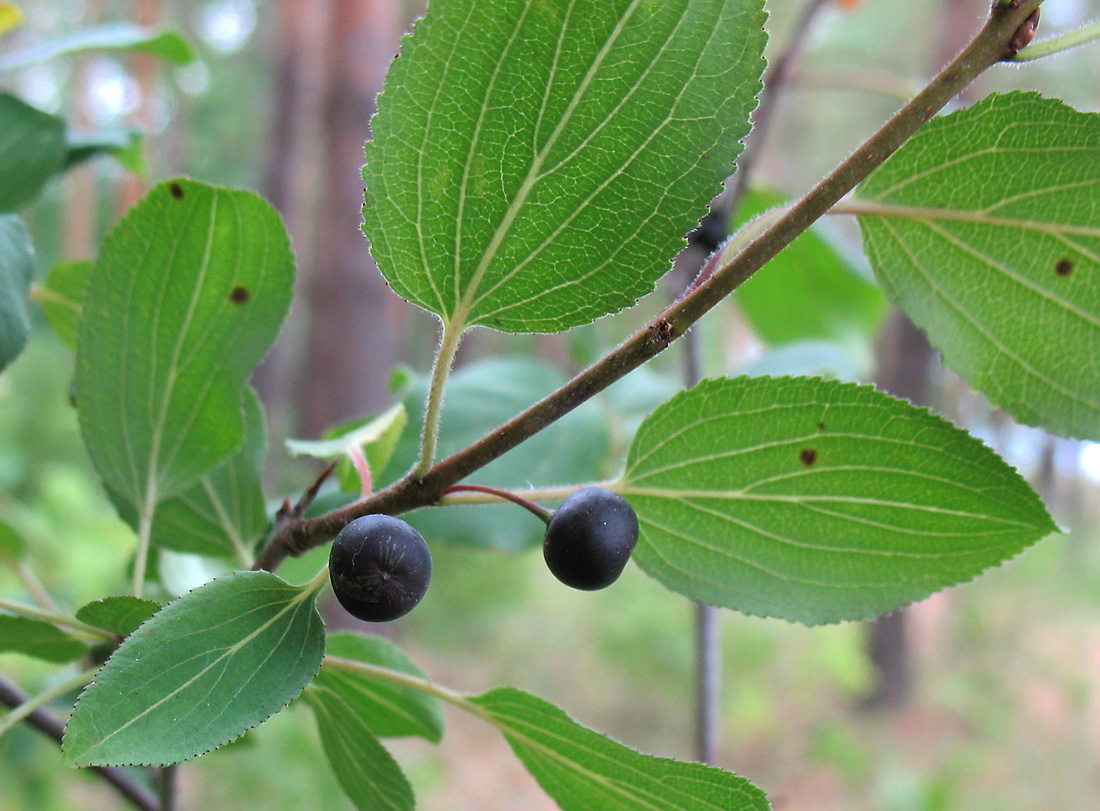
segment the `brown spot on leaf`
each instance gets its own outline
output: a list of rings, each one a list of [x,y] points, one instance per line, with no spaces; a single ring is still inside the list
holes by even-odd
[[[825,430],[825,426],[824,422],[819,422],[817,425],[818,430]]]
[[[177,199],[183,199],[184,195],[184,191],[178,182],[172,182],[170,185],[170,192],[173,197]]]
[[[817,458],[817,451],[812,448],[805,448],[800,453],[799,457],[801,462],[808,467],[812,466],[815,462]]]
[[[242,305],[248,301],[250,297],[248,289],[242,286],[236,286],[231,292],[229,298],[235,304]]]
[[[1073,271],[1073,263],[1067,258],[1062,258],[1055,264],[1055,271],[1058,276],[1067,276]]]

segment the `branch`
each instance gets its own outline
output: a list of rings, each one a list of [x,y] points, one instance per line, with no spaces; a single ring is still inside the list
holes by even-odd
[[[1012,46],[1016,33],[1043,0],[1003,0],[995,5],[989,19],[970,44],[921,91],[835,170],[810,191],[781,218],[692,291],[660,313],[656,319],[588,369],[483,438],[431,467],[422,478],[410,475],[368,498],[310,520],[290,520],[272,533],[255,567],[272,571],[289,555],[298,555],[330,539],[351,520],[370,513],[397,514],[437,502],[443,490],[507,452],[663,351],[706,313],[776,255],[882,163],[959,92],[989,67],[1016,54]]]
[[[135,806],[143,811],[160,811],[159,803],[153,792],[122,770],[111,767],[94,767],[90,769],[111,784],[118,792]],[[24,720],[60,744],[63,736],[64,723],[45,709],[39,708],[30,713]],[[15,710],[30,698],[16,685],[0,674],[0,702]]]

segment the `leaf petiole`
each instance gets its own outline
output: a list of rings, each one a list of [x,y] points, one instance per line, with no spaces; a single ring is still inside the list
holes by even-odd
[[[552,511],[516,493],[498,488],[474,484],[458,484],[448,487],[443,493],[444,497],[461,492],[471,492],[482,493],[494,496],[498,499],[509,501],[518,505],[529,511],[545,523],[548,523],[552,515]]]
[[[1051,37],[1032,44],[1022,49],[1012,57],[1010,61],[1025,62],[1041,58],[1065,51],[1083,44],[1100,39],[1100,21],[1094,21],[1081,27],[1057,36]]]
[[[93,679],[99,668],[90,669],[59,683],[53,687],[21,703],[0,719],[0,738],[6,732],[37,709],[74,690],[83,687]]]
[[[444,324],[440,342],[433,364],[428,397],[425,409],[420,457],[413,474],[418,478],[424,476],[431,468],[434,460],[446,380],[450,372],[465,327],[461,321],[452,321]]]
[[[54,625],[74,631],[90,640],[95,641],[113,642],[116,638],[113,634],[57,612],[19,603],[0,597],[0,609],[17,615],[50,623]]]

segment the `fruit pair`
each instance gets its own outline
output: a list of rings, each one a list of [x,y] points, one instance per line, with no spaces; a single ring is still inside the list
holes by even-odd
[[[337,599],[350,614],[364,621],[381,622],[397,619],[412,610],[424,596],[430,582],[432,566],[431,554],[422,536],[405,521],[386,515],[369,515],[351,521],[335,538],[330,554],[330,577]],[[623,498],[605,488],[585,487],[571,494],[549,518],[544,541],[544,557],[549,569],[562,583],[580,590],[597,590],[608,586],[619,578],[636,544],[639,528],[635,512]]]

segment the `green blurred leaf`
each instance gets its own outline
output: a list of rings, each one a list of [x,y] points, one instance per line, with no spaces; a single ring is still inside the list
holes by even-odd
[[[245,433],[241,399],[245,380],[270,346],[289,307],[294,263],[284,228],[275,210],[257,195],[181,179],[159,184],[114,227],[104,243],[96,268],[89,280],[80,323],[76,381],[80,424],[88,452],[108,487],[150,519],[156,502],[184,492],[240,448]]]
[[[363,451],[373,476],[378,477],[385,468],[391,457],[398,441],[408,422],[408,416],[404,404],[400,403],[374,417],[359,418],[328,429],[323,440],[309,440],[287,439],[285,445],[288,451],[295,455],[307,455],[323,459],[340,459],[337,472],[342,489],[352,492],[360,492],[361,484],[357,468],[346,458],[350,449],[357,447]]]
[[[82,622],[118,635],[124,637],[128,636],[160,609],[161,605],[157,602],[126,595],[118,595],[87,603],[77,611],[76,618]]]
[[[1100,228],[1100,115],[1079,112],[1058,101],[1029,92],[990,96],[969,108],[932,121],[858,187],[852,210],[858,212],[866,251],[886,292],[926,334],[951,368],[1018,420],[1073,437],[1100,439],[1100,366],[1092,361],[1100,344]]]
[[[0,519],[0,562],[12,563],[22,558],[25,552],[25,543],[21,535],[9,524]]]
[[[154,31],[131,24],[110,24],[94,27],[85,27],[73,32],[16,52],[0,58],[0,72],[17,70],[61,57],[90,51],[103,52],[137,52],[150,54],[176,65],[190,64],[195,58],[194,52],[187,40],[174,30]]]
[[[527,358],[498,358],[475,362],[459,368],[450,378],[443,409],[438,451],[441,458],[462,449],[565,382],[564,376],[555,368]],[[609,441],[608,427],[598,404],[579,407],[505,455],[478,471],[473,480],[480,484],[508,488],[542,487],[589,481],[602,477]],[[541,542],[546,526],[516,506],[492,504],[424,508],[405,516],[427,539],[512,551]],[[422,377],[411,388],[405,404],[413,420],[398,442],[389,469],[399,475],[410,469],[416,459],[428,384]]]
[[[770,344],[784,344],[807,339],[865,340],[876,331],[886,310],[885,298],[875,285],[860,277],[819,229],[810,228],[736,290],[737,299],[742,311],[759,337]],[[737,225],[743,224],[786,201],[771,190],[757,189],[748,193],[738,212]]]
[[[32,289],[32,295],[42,308],[48,323],[65,345],[75,352],[81,309],[88,280],[95,267],[95,263],[87,260],[59,262],[51,268],[43,285]]]
[[[558,331],[627,307],[654,287],[734,165],[759,91],[765,41],[763,0],[500,0],[494,3],[434,0],[390,68],[367,148],[365,227],[378,266],[397,293],[459,326],[479,324],[514,332]]]
[[[26,343],[30,330],[30,318],[28,310],[28,299],[31,281],[34,271],[34,252],[30,237],[21,219],[13,214],[0,214],[0,372],[19,355]]]
[[[743,777],[710,766],[644,755],[581,725],[556,706],[515,688],[498,688],[469,700],[487,714],[489,721],[500,728],[519,759],[563,811],[717,811],[768,811],[769,805],[763,792]]]
[[[337,668],[323,665],[314,685],[329,689],[357,711],[373,734],[382,737],[419,736],[436,743],[443,738],[443,715],[437,699],[401,686]],[[402,650],[388,640],[378,636],[346,632],[328,634],[326,655],[372,664],[415,676],[422,679],[426,676]]]
[[[268,524],[261,480],[267,444],[263,407],[251,386],[245,386],[243,403],[245,430],[242,446],[225,462],[200,478],[199,482],[184,492],[158,503],[154,514],[151,537],[154,544],[180,552],[235,559],[246,567],[251,565],[251,549]]]
[[[360,811],[412,811],[416,805],[413,791],[400,767],[371,731],[368,720],[359,707],[345,703],[338,694],[328,689],[311,686],[303,697],[314,712],[325,753],[341,787]]]
[[[139,130],[132,128],[120,128],[79,135],[69,130],[66,135],[67,149],[65,168],[70,168],[99,155],[111,156],[127,169],[137,174],[145,174],[147,170],[144,149],[144,134]]]
[[[169,604],[124,641],[79,698],[65,732],[63,748],[66,761],[73,766],[106,765],[165,765],[191,759],[229,742],[287,706],[317,674],[324,652],[324,628],[314,606],[315,591],[293,587],[267,572],[239,572],[214,580]]]
[[[979,441],[939,417],[864,386],[810,378],[743,378],[707,380],[656,410],[637,430],[620,490],[637,512],[642,532],[633,558],[642,569],[671,589],[694,599],[752,614],[813,624],[869,618],[976,576],[1057,529],[1037,496],[1014,470]]]
[[[87,652],[87,647],[79,640],[67,634],[48,622],[25,617],[0,614],[0,653],[14,652],[55,663],[67,662],[78,658]]]
[[[65,124],[60,118],[46,113],[7,93],[0,93],[0,213],[17,210],[33,200],[51,177],[63,169],[67,148],[65,142]]]
[[[861,379],[872,366],[870,346],[862,353],[850,343],[843,344],[826,341],[799,341],[772,348],[738,371],[750,376],[815,376],[853,381]],[[864,355],[857,359],[856,354]]]

